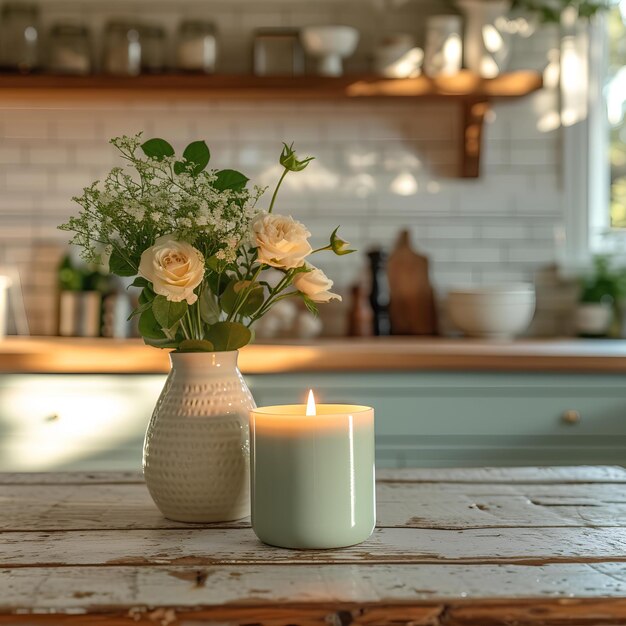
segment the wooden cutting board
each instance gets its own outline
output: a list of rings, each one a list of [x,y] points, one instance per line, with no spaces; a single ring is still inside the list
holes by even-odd
[[[395,247],[388,260],[387,267],[390,296],[389,310],[392,335],[437,335],[437,320],[434,293],[429,276],[429,261],[427,257],[416,252],[412,248],[408,231],[404,230],[400,234]]]

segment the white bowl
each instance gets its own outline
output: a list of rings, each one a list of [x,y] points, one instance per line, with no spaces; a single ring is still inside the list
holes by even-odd
[[[528,327],[533,317],[536,303],[534,285],[522,283],[518,284],[496,286],[476,287],[461,289],[455,289],[449,292],[447,300],[449,316],[454,325],[468,336],[507,339],[511,338],[524,332]]]
[[[340,76],[342,72],[342,58],[349,56],[355,51],[359,38],[359,32],[354,28],[347,26],[309,26],[301,29],[301,39],[306,52],[312,56],[319,58],[318,72],[322,75],[331,76]]]

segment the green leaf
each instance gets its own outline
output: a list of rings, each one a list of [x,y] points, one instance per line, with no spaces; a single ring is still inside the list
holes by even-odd
[[[127,320],[128,321],[132,319],[138,315],[140,315],[145,311],[152,307],[152,301],[142,302],[136,309],[134,309],[128,317]]]
[[[223,293],[227,285],[228,278],[224,276],[220,276],[218,273],[212,272],[208,272],[205,276],[205,280],[213,294],[220,295]]]
[[[200,295],[198,302],[201,318],[204,322],[210,325],[219,321],[220,309],[215,296],[210,290],[205,288]]]
[[[218,274],[223,272],[227,266],[227,262],[222,259],[218,259],[215,254],[205,259],[205,263],[207,267]]]
[[[144,343],[147,345],[164,349],[167,348],[178,348],[179,342],[173,339],[167,338],[158,339],[154,339],[146,337],[143,337]]]
[[[146,156],[159,160],[162,160],[166,157],[174,156],[175,153],[173,147],[165,140],[158,138],[154,138],[145,142],[140,146]]]
[[[192,173],[196,174],[205,169],[209,162],[210,158],[210,151],[205,141],[196,141],[187,146],[183,153],[183,158],[194,166],[192,168]]]
[[[151,285],[151,284],[148,280],[141,276],[137,276],[133,281],[128,287],[127,289],[131,287],[139,287],[143,288],[152,286]]]
[[[148,302],[152,303],[156,295],[150,286],[146,286],[142,291],[139,296],[138,301],[140,305]]]
[[[236,350],[248,344],[251,338],[251,331],[242,324],[234,322],[218,322],[209,328],[206,334],[206,338],[213,344],[215,351],[231,351]]]
[[[303,294],[302,293],[302,298],[305,305],[305,306],[310,313],[316,317],[319,315],[319,311],[317,306],[316,303],[307,296]]]
[[[186,314],[188,307],[187,301],[177,302],[168,301],[165,296],[157,295],[152,305],[152,311],[157,322],[165,329],[170,329]]]
[[[221,170],[216,173],[217,178],[213,183],[213,187],[219,191],[222,191],[228,189],[235,191],[241,191],[245,186],[249,179],[238,171],[228,169],[224,170]]]
[[[167,339],[161,327],[155,317],[152,308],[149,308],[143,312],[139,318],[138,327],[139,332],[144,339]]]
[[[194,339],[190,340],[185,340],[181,342],[178,346],[178,352],[213,352],[214,348],[213,344],[209,341],[205,340],[197,340]]]
[[[219,304],[224,311],[229,314],[235,309],[239,296],[242,290],[249,288],[251,281],[240,281],[234,280],[229,283],[224,292],[221,296]],[[264,289],[261,285],[257,283],[250,290],[243,305],[239,309],[238,313],[247,316],[251,315],[259,309],[263,303],[265,298]]]
[[[113,249],[109,259],[109,271],[117,276],[126,277],[135,276],[137,273],[137,267],[132,264],[119,253],[117,249]]]

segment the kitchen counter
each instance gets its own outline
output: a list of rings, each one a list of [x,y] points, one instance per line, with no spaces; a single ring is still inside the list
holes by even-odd
[[[242,349],[240,357],[240,369],[246,374],[295,373],[299,372],[402,371],[503,371],[606,373],[626,373],[626,340],[589,340],[573,339],[551,340],[524,340],[505,342],[466,339],[389,337],[365,339],[330,339],[302,342],[259,343]],[[145,346],[141,340],[81,339],[46,337],[10,337],[0,342],[0,373],[165,373],[169,370],[168,351]]]

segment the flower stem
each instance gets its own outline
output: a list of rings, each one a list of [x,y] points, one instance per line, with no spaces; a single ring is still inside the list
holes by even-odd
[[[268,213],[272,213],[273,208],[274,206],[278,191],[283,181],[289,170],[285,168],[278,182],[271,199],[270,206],[269,205]]]

